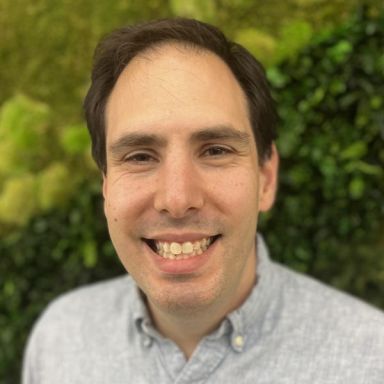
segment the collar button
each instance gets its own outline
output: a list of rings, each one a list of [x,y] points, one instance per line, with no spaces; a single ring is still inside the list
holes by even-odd
[[[233,348],[237,351],[241,352],[244,346],[244,337],[240,335],[238,335],[234,337],[232,341]]]
[[[151,338],[147,336],[143,336],[143,338],[142,343],[144,347],[149,348],[152,344],[152,340]]]

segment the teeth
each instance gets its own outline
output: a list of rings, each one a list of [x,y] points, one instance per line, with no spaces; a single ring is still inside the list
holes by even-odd
[[[155,241],[156,249],[158,254],[163,257],[169,259],[184,259],[198,255],[202,254],[209,246],[211,243],[211,238],[203,238],[202,240],[193,242],[188,241],[183,243],[173,242],[169,243],[167,242]]]
[[[193,244],[190,242],[186,242],[182,244],[182,253],[187,254],[191,254],[193,251]]]
[[[174,242],[173,241],[170,245],[170,252],[175,255],[179,255],[182,251],[182,245],[178,243]]]

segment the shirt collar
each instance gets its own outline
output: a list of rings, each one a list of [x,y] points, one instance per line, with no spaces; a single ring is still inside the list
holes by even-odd
[[[150,323],[150,318],[148,310],[145,301],[146,301],[143,294],[135,283],[132,295],[133,293],[132,308],[133,320],[135,325],[139,331],[143,331]]]

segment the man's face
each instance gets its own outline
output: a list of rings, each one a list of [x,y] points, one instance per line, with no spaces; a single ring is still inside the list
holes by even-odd
[[[255,279],[255,237],[258,212],[269,208],[273,202],[277,162],[275,153],[263,167],[259,167],[256,148],[249,120],[245,95],[226,64],[211,52],[193,50],[176,45],[166,45],[142,54],[131,61],[119,78],[108,101],[106,113],[107,172],[104,178],[103,192],[105,200],[105,211],[112,241],[123,264],[146,295],[152,311],[187,312],[211,309],[229,311],[238,306],[250,291]]]

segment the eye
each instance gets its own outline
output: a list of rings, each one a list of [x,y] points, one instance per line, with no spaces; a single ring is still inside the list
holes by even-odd
[[[124,162],[137,163],[135,164],[146,163],[156,161],[156,160],[151,154],[144,152],[139,152],[128,155],[124,158]]]
[[[206,156],[221,156],[226,155],[232,153],[231,149],[227,147],[216,145],[212,146],[211,146],[205,149],[203,153]]]

